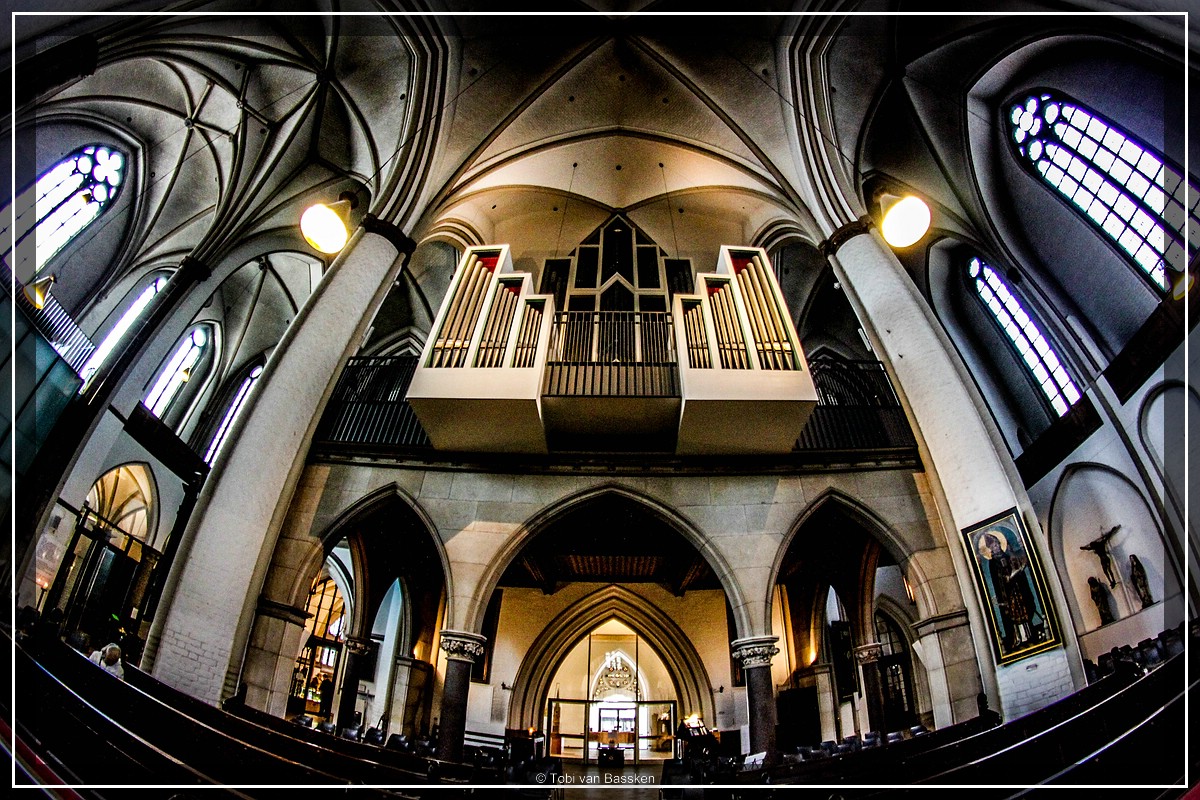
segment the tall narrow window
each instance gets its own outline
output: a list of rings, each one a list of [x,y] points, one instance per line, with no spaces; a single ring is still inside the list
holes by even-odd
[[[156,278],[143,290],[84,364],[80,372],[84,382],[80,389],[81,393],[86,390],[89,380],[98,370],[129,329],[141,316],[152,300],[166,284],[168,279],[165,275]]]
[[[262,365],[254,367],[251,371],[241,382],[213,437],[205,456],[206,463],[212,465],[227,437],[230,429],[241,410],[247,397],[263,371]]]
[[[76,150],[40,176],[33,186],[16,197],[14,212],[15,216],[12,241],[15,248],[31,234],[35,233],[34,262],[33,274],[39,272],[49,260],[109,207],[118,195],[123,182],[125,158],[120,152],[102,144],[92,144]],[[20,268],[29,257],[25,248],[20,248],[20,261],[9,264],[17,274],[24,274]]]
[[[209,340],[209,336],[203,327],[196,327],[182,341],[171,357],[145,400],[145,404],[155,416],[161,418],[184,385],[193,377],[193,373]]]
[[[1162,292],[1171,288],[1166,269],[1181,272],[1197,249],[1200,231],[1197,203],[1200,196],[1194,188],[1189,199],[1187,182],[1182,179],[1182,171],[1167,163],[1163,156],[1078,102],[1050,91],[1040,91],[1010,105],[1008,116],[1009,140],[1025,167],[1045,181],[1106,236],[1116,243]]]
[[[1049,343],[1003,279],[986,262],[972,257],[967,264],[967,271],[979,296],[1013,345],[1028,370],[1040,386],[1047,399],[1059,416],[1065,415],[1071,405],[1079,400],[1080,393],[1066,369]]]

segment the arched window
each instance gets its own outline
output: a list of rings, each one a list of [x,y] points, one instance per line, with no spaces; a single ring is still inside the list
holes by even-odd
[[[247,397],[263,371],[263,367],[259,365],[253,368],[241,382],[221,421],[205,454],[205,460],[210,466],[214,462],[228,435],[230,429],[242,408]]]
[[[1059,416],[1065,415],[1070,407],[1080,399],[1080,393],[1065,366],[1005,281],[990,265],[975,256],[967,261],[967,270],[979,297],[1008,338],[1029,371],[1041,388],[1047,399]]]
[[[168,277],[163,275],[156,278],[140,293],[135,301],[125,312],[85,363],[80,373],[84,382],[80,389],[81,393],[85,390],[90,379],[110,355],[112,351],[135,321],[140,318],[152,300],[167,283]]]
[[[33,186],[21,193],[16,199],[13,244],[14,248],[36,231],[34,253],[34,274],[38,273],[48,261],[109,207],[118,195],[123,182],[125,155],[103,144],[91,144],[74,151],[40,176]],[[21,264],[29,258],[23,248],[19,262],[10,264],[19,275]]]
[[[1196,249],[1200,231],[1196,191],[1188,198],[1188,183],[1182,179],[1182,172],[1165,161],[1164,157],[1077,101],[1050,91],[1039,91],[1011,104],[1008,112],[1009,140],[1023,165],[1059,193],[1072,207],[1121,248],[1162,292],[1171,288],[1166,269],[1181,272]],[[1193,241],[1188,243],[1189,228]]]
[[[155,416],[162,418],[182,388],[193,376],[194,371],[210,341],[210,334],[204,326],[199,326],[192,329],[175,350],[145,399],[144,403]]]

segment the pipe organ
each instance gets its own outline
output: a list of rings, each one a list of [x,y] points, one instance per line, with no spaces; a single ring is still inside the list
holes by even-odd
[[[408,399],[437,450],[545,453],[546,447],[541,417],[540,392],[553,310],[553,296],[533,294],[531,275],[514,271],[508,245],[468,248],[462,257],[432,328],[437,333],[429,338],[409,389]]]
[[[792,450],[818,398],[790,316],[763,249],[722,246],[715,271],[694,276],[693,293],[675,292],[669,311],[556,312],[553,295],[533,294],[531,275],[514,271],[508,245],[467,248],[437,316],[407,396],[436,449],[456,451],[544,453],[563,431],[599,426],[599,442],[626,438],[672,442],[679,454],[785,453]],[[587,322],[588,358],[566,359],[574,316]],[[567,368],[577,378],[566,383],[553,377]]]
[[[818,398],[790,316],[765,252],[759,248],[722,246],[715,271],[697,275],[694,294],[674,297],[679,352],[688,354],[679,364],[683,401],[677,443],[678,453],[763,453],[791,451]]]

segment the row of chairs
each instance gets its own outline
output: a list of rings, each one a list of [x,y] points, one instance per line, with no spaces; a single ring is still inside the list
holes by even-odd
[[[384,731],[373,725],[364,731],[360,725],[355,725],[338,728],[333,721],[327,720],[318,722],[310,715],[300,715],[292,721],[300,726],[314,729],[344,739],[428,757],[436,757],[437,751],[436,743],[432,739],[424,738],[413,740],[405,734],[398,733],[385,737]]]
[[[1180,626],[1162,631],[1156,637],[1143,639],[1136,646],[1128,645],[1114,647],[1107,653],[1099,654],[1096,664],[1086,658],[1084,662],[1085,673],[1089,684],[1120,670],[1129,670],[1143,673],[1160,665],[1171,656],[1184,651],[1182,622]]]
[[[797,747],[794,753],[784,755],[784,762],[803,762],[843,755],[864,750],[874,749],[883,745],[885,738],[887,744],[894,744],[907,739],[925,735],[930,732],[923,724],[917,724],[904,731],[890,731],[883,737],[879,731],[868,731],[860,736],[856,734],[843,737],[842,741],[827,740],[815,746],[802,745]]]

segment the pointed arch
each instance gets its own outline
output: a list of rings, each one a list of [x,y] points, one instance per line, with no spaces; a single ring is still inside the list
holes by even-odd
[[[607,496],[617,496],[636,503],[691,544],[707,562],[720,584],[732,609],[740,636],[751,636],[752,626],[745,607],[745,598],[732,568],[699,527],[671,507],[648,495],[621,484],[606,484],[586,489],[565,497],[545,508],[513,532],[482,575],[463,617],[463,629],[478,633],[489,600],[504,573],[525,547],[541,534],[583,504]],[[454,619],[448,607],[447,619]]]
[[[591,630],[609,619],[616,619],[642,635],[661,658],[674,685],[681,708],[700,713],[705,719],[715,719],[711,682],[702,660],[686,635],[671,618],[642,596],[620,586],[610,585],[584,597],[548,624],[531,646],[514,679],[513,696],[509,707],[508,728],[539,727],[550,684],[559,666],[574,645]]]
[[[779,545],[769,576],[766,600],[770,604],[784,559],[798,533],[815,514],[830,504],[835,504],[851,518],[857,522],[883,546],[897,563],[903,564],[913,554],[903,538],[866,505],[832,486],[818,496],[795,521]],[[918,601],[924,616],[934,613],[935,604],[932,597],[924,597],[924,603]],[[915,563],[910,563],[907,569],[920,571]]]
[[[1131,553],[1138,555],[1149,574],[1156,604],[1178,592],[1182,582],[1172,563],[1170,543],[1164,534],[1161,517],[1143,489],[1118,470],[1108,465],[1095,462],[1078,462],[1064,469],[1051,497],[1046,529],[1048,549],[1063,589],[1077,634],[1081,635],[1102,627],[1087,582],[1088,577],[1104,574],[1095,555],[1076,550],[1116,524],[1121,527],[1105,548],[1113,569],[1121,578],[1113,587],[1102,579],[1103,589],[1116,603],[1110,606],[1118,620],[1140,612],[1125,586],[1126,560]],[[1089,476],[1119,488],[1129,503],[1096,485],[1084,502],[1071,502],[1070,490],[1079,484],[1088,489]]]
[[[290,603],[296,607],[307,594],[311,578],[306,583],[305,576],[317,575],[326,556],[354,524],[385,508],[389,503],[398,501],[407,507],[423,527],[438,558],[441,568],[441,577],[445,590],[446,614],[448,619],[453,601],[453,583],[449,560],[443,542],[436,534],[436,526],[425,510],[413,496],[395,482],[391,482],[361,497],[341,512],[318,536],[322,548],[310,552],[298,567],[290,593]]]

